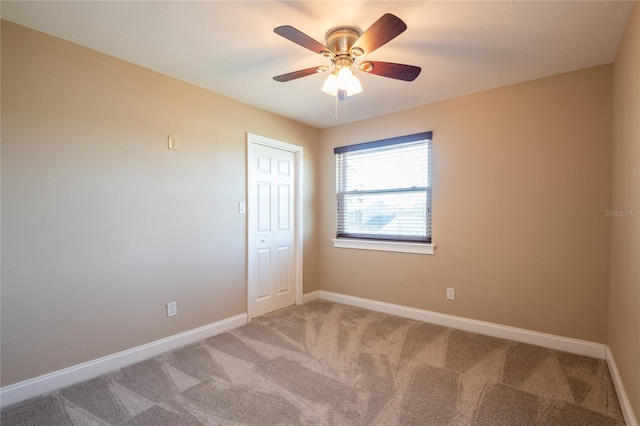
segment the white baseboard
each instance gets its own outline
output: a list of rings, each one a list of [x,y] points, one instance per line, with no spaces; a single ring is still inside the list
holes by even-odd
[[[627,426],[638,426],[638,422],[635,415],[626,391],[611,349],[607,346],[606,353],[606,360],[617,394],[621,410]]]
[[[4,387],[0,389],[0,407],[5,407],[32,397],[69,386],[133,364],[166,352],[230,330],[238,327],[247,324],[247,314],[243,313],[223,320],[130,349],[77,365]]]
[[[617,394],[621,409],[627,426],[639,426],[619,372],[611,349],[606,345],[570,338],[537,332],[444,314],[351,296],[320,290],[319,295],[320,299],[336,302],[426,322],[463,330],[540,346],[548,348],[606,360]]]
[[[393,304],[320,290],[318,298],[326,300],[350,305],[421,321],[458,329],[535,345],[605,360],[606,345],[565,337],[548,334],[476,320]]]
[[[318,290],[304,294],[303,297],[303,304],[306,303],[319,299],[320,295],[320,291]]]
[[[536,345],[606,360],[613,379],[625,420],[628,426],[638,426],[637,422],[620,377],[613,355],[608,346],[581,340],[563,337],[444,314],[320,290],[308,293],[303,295],[303,303],[321,299],[368,309],[435,324]],[[2,408],[32,397],[69,386],[133,364],[163,353],[236,328],[247,323],[247,313],[236,316],[114,354],[1,388],[0,389],[0,407]]]

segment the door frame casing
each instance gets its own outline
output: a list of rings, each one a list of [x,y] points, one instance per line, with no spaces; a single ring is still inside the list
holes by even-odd
[[[252,270],[252,254],[256,245],[255,233],[249,219],[252,213],[253,203],[252,195],[254,190],[251,185],[255,178],[255,172],[250,166],[250,160],[254,154],[253,146],[257,144],[294,153],[295,177],[295,198],[294,211],[295,225],[294,229],[295,261],[295,305],[302,305],[303,295],[303,190],[303,147],[258,135],[247,132],[247,144],[246,167],[247,172],[246,187],[247,201],[246,218],[247,252],[246,260],[247,264],[247,318],[249,323],[252,319],[252,291],[251,284],[255,282]]]

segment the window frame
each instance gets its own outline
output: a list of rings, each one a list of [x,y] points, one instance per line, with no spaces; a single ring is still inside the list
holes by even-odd
[[[408,135],[334,148],[336,163],[336,238],[332,240],[334,247],[357,249],[415,253],[424,254],[434,254],[435,246],[432,241],[431,228],[430,224],[432,217],[432,174],[433,132],[429,131]],[[419,141],[427,141],[428,146],[427,169],[427,186],[394,188],[386,188],[351,191],[341,190],[340,184],[346,185],[346,176],[339,176],[337,174],[346,172],[346,167],[339,169],[339,155],[351,152],[368,150],[378,148],[390,147]],[[350,233],[340,229],[340,223],[344,223],[344,219],[339,216],[345,212],[341,211],[345,196],[365,194],[401,193],[412,192],[424,193],[426,198],[426,212],[424,218],[427,228],[424,238],[398,235],[386,235],[362,233]]]

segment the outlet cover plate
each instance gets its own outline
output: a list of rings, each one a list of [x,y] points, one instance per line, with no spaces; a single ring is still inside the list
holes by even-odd
[[[175,301],[174,301],[167,304],[167,316],[169,317],[177,315],[177,305]]]
[[[178,137],[173,135],[168,135],[168,149],[177,151],[179,150]]]

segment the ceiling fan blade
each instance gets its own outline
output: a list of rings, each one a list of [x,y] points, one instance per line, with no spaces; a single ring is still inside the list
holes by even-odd
[[[377,75],[400,80],[407,81],[412,81],[417,78],[421,71],[420,67],[410,65],[376,61],[368,61],[361,64],[360,68],[362,71]]]
[[[407,29],[406,24],[399,18],[392,14],[388,13],[380,18],[365,31],[356,41],[352,47],[362,49],[364,54],[368,54],[387,43]]]
[[[314,67],[300,70],[273,77],[273,79],[279,82],[286,82],[313,74],[320,73],[325,71],[329,68],[325,66],[317,66],[319,67]]]
[[[320,54],[324,52],[330,52],[330,50],[324,45],[305,34],[293,27],[288,25],[283,25],[285,26],[280,26],[274,29],[275,33],[291,41],[316,53]]]

